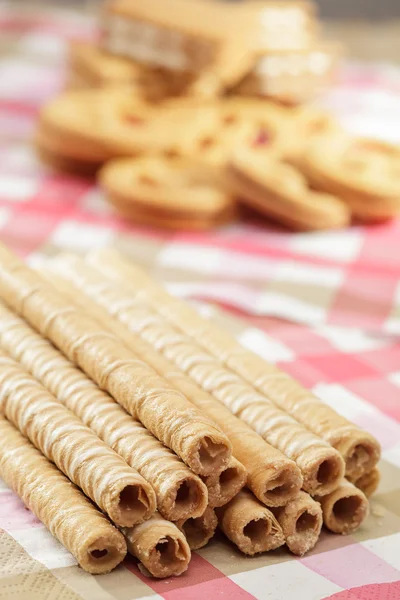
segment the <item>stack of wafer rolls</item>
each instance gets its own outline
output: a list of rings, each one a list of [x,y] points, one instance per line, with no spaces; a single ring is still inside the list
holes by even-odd
[[[74,556],[83,569],[94,574],[109,572],[123,560],[126,554],[126,544],[123,536],[69,479],[58,470],[56,466],[47,459],[0,414],[0,476],[52,533]]]
[[[156,492],[158,510],[166,518],[173,520],[183,519],[202,515],[207,505],[207,492],[204,484],[176,455],[163,445],[145,428],[121,408],[113,399],[100,389],[46,340],[29,327],[30,326],[0,303],[0,346],[16,359],[61,402],[75,414],[132,467],[136,469]],[[220,475],[210,475],[212,486],[216,487]],[[227,469],[239,468],[234,464],[229,463]]]
[[[0,411],[50,460],[78,486],[119,526],[132,526],[151,516],[156,507],[155,495],[151,486],[117,454],[100,441],[98,437],[67,409],[59,404],[49,392],[17,362],[10,358],[1,347],[0,352]]]
[[[136,417],[161,441],[176,452],[197,474],[206,476],[223,468],[228,464],[231,454],[231,443],[219,428],[180,393],[135,354],[120,343],[117,337],[104,329],[77,307],[73,305],[54,288],[2,246],[0,250],[0,274],[2,278],[0,297],[37,330],[51,341],[73,362],[79,365],[101,388],[106,390],[131,414]]]
[[[344,473],[344,463],[338,452],[334,450],[330,444],[311,432],[286,413],[280,409],[270,400],[257,392],[237,375],[225,368],[223,364],[199,346],[196,341],[175,328],[145,302],[133,297],[130,285],[119,282],[117,287],[113,280],[105,278],[95,292],[101,294],[102,302],[107,301],[107,307],[113,315],[120,319],[177,366],[196,381],[198,385],[227,407],[234,414],[242,419],[268,442],[294,461],[303,473],[303,488],[311,493],[326,494],[336,488]]]
[[[125,260],[117,252],[110,250],[100,250],[91,256],[89,261],[111,278],[129,280],[131,287],[135,289],[138,297],[151,304],[167,319],[188,335],[199,341],[207,351],[224,363],[230,371],[235,372],[259,391],[317,435],[322,437],[340,452],[346,464],[346,475],[354,480],[355,474],[359,477],[373,470],[380,457],[380,445],[372,435],[353,424],[321,401],[287,374],[242,346],[228,333],[219,329],[202,317],[189,305],[170,295],[159,285],[148,277],[144,271]]]
[[[137,558],[144,572],[154,577],[178,576],[188,568],[191,550],[202,548],[213,538],[217,526],[238,549],[249,556],[285,545],[292,553],[302,556],[316,545],[323,524],[331,532],[345,534],[355,531],[368,516],[368,497],[376,488],[380,476],[374,460],[367,469],[361,460],[344,480],[345,461],[326,436],[306,429],[297,417],[262,390],[260,380],[251,381],[232,366],[225,337],[183,303],[173,299],[139,270],[111,252],[96,252],[85,260],[65,254],[43,264],[38,272],[28,268],[4,247],[0,249],[0,429],[8,443],[0,448],[0,474],[89,573],[108,572],[122,560],[127,550]],[[75,537],[60,522],[59,507],[70,502],[77,505],[76,515],[68,515],[68,527],[79,530]],[[243,356],[244,365],[252,365],[249,356],[232,340],[232,358]],[[38,466],[28,477],[21,463],[26,455],[29,466],[39,457]],[[105,517],[82,495],[83,491],[104,512]],[[266,366],[267,376],[275,368]],[[86,521],[93,525],[90,533]]]
[[[303,481],[300,470],[295,463],[265,441],[241,420],[237,418],[226,408],[214,400],[212,396],[199,387],[191,378],[187,376],[164,357],[156,352],[149,344],[123,326],[120,322],[112,318],[101,304],[102,296],[97,294],[95,285],[102,281],[97,272],[74,257],[63,256],[63,278],[59,274],[58,261],[41,269],[41,274],[48,278],[74,302],[78,302],[83,307],[103,325],[109,328],[129,347],[136,350],[158,373],[167,379],[189,399],[219,425],[231,441],[235,457],[242,463],[247,472],[247,485],[259,500],[269,506],[278,506],[283,505],[296,496],[302,485]],[[232,478],[232,472],[229,465],[219,474],[210,475],[209,485],[218,478],[219,487],[226,471],[230,472],[230,487],[238,485]],[[100,304],[96,303],[91,297],[91,289],[94,293],[94,297]],[[73,268],[67,268],[72,262]]]

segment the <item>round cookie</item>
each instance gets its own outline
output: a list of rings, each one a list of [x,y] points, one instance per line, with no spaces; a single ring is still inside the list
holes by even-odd
[[[34,143],[36,151],[42,160],[51,167],[59,171],[88,176],[95,174],[103,163],[95,158],[82,152],[77,151],[78,146],[74,140],[71,144],[68,139],[62,139],[47,132],[43,126],[36,131],[34,138]]]
[[[291,112],[264,100],[239,98],[227,98],[215,104],[214,120],[198,139],[198,144],[194,154],[197,158],[215,165],[221,165],[225,164],[237,147],[243,146],[254,145],[267,148],[271,151],[282,152],[289,142],[289,128],[291,121]]]
[[[80,90],[76,91],[65,92],[47,104],[42,110],[39,117],[38,129],[46,132],[47,136],[67,144],[70,150],[71,158],[89,160],[101,163],[113,156],[113,152],[108,149],[106,142],[110,116],[109,101],[112,101],[114,94],[121,94],[112,90]],[[129,92],[124,93],[129,97]]]
[[[266,152],[258,152],[253,148],[243,148],[237,151],[227,167],[226,174],[228,184],[231,190],[236,194],[239,201],[266,216],[295,230],[314,230],[338,228],[348,225],[350,221],[350,212],[347,206],[336,197],[330,194],[315,192],[309,188],[305,177],[293,167],[280,161],[278,157]]]
[[[234,211],[234,203],[232,195],[224,190],[219,174],[213,169],[202,164],[185,161],[169,161],[160,157],[143,157],[136,159],[120,159],[112,161],[105,165],[99,174],[99,182],[109,200],[121,213],[138,222],[176,228],[202,228],[209,227],[232,218]]]
[[[400,214],[400,147],[376,140],[371,139],[353,138],[344,134],[324,135],[312,140],[302,155],[298,158],[297,163],[303,174],[314,188],[339,196],[349,207],[356,218],[366,222],[385,220]]]

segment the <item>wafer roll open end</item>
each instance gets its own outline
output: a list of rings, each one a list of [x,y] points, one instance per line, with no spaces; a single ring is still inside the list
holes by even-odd
[[[139,485],[127,485],[123,486],[122,482],[110,492],[106,500],[105,510],[112,520],[120,526],[130,526],[148,519],[153,514],[156,509],[156,500],[154,492],[150,484],[143,480]]]
[[[218,522],[215,512],[211,507],[207,507],[207,508],[202,516],[195,518],[189,518],[185,520],[181,520],[176,523],[177,527],[183,532],[191,549],[192,550],[196,550],[205,546],[214,535]]]
[[[219,525],[224,534],[244,553],[251,556],[255,554],[272,550],[282,546],[285,542],[284,536],[281,527],[272,512],[264,506],[254,497],[252,493],[246,490],[242,490],[233,500],[225,506],[216,509]]]
[[[301,458],[297,462],[301,469],[303,476],[303,489],[312,495],[318,495],[323,496],[330,493],[339,486],[345,472],[345,464],[340,454],[333,448],[326,445],[326,447],[314,448],[310,448],[302,453]]]
[[[176,487],[170,490],[162,499],[158,498],[158,509],[165,517],[172,521],[177,521],[191,517],[198,517],[202,515],[207,507],[208,497],[207,487],[200,479],[193,474],[192,476],[188,475],[180,481],[178,481]]]
[[[84,570],[92,574],[100,574],[111,571],[119,564],[126,554],[126,544],[119,531],[115,530],[105,536],[97,537],[95,534],[86,541],[86,545],[81,548],[77,557],[80,564]]]
[[[366,496],[368,498],[374,494],[378,487],[380,482],[381,476],[379,469],[376,466],[373,470],[352,481],[356,487],[360,489]]]
[[[363,492],[348,481],[344,481],[340,487],[330,494],[321,498],[317,498],[321,505],[323,513],[323,518],[325,526],[334,533],[347,534],[354,532],[362,523],[367,517],[369,513],[369,505],[368,500]]]
[[[225,469],[220,473],[214,476],[212,475],[204,479],[206,485],[208,490],[208,503],[211,508],[223,506],[228,503],[232,498],[236,496],[246,483],[247,476],[247,472],[244,466],[232,456],[231,460]]]
[[[318,540],[321,530],[323,522],[322,511],[320,504],[314,500],[310,495],[302,491],[284,507],[272,509],[283,531],[287,545],[290,551],[297,555],[302,556],[314,547]]]
[[[211,435],[199,435],[197,446],[194,446],[190,457],[190,466],[194,472],[200,475],[207,475],[221,471],[226,467],[230,460],[232,451],[230,443],[223,433],[219,435],[217,431]]]
[[[294,462],[287,460],[280,463],[278,459],[271,469],[263,469],[249,475],[248,484],[259,500],[269,507],[283,506],[297,495],[301,489],[303,482],[303,478],[300,470]]]
[[[329,440],[332,446],[336,448],[344,458],[346,466],[346,476],[353,480],[356,478],[360,478],[363,474],[368,473],[374,468],[380,459],[381,451],[379,442],[370,434],[353,426],[350,426],[348,436],[340,432]]]
[[[185,537],[181,531],[175,525],[156,514],[152,516],[149,520],[133,528],[122,530],[127,541],[128,551],[140,561],[153,577],[162,578],[179,575],[186,571],[191,557],[190,549]]]

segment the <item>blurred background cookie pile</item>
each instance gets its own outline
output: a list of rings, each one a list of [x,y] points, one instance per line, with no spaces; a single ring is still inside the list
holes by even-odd
[[[400,152],[396,146],[350,137],[329,114],[319,111],[312,102],[332,84],[343,51],[339,44],[323,40],[313,2],[272,2],[257,0],[230,4],[207,0],[112,0],[101,7],[97,41],[71,43],[66,90],[42,109],[34,141],[41,157],[55,168],[83,175],[96,175],[107,199],[123,217],[139,223],[176,229],[205,229],[240,218],[244,210],[297,230],[316,230],[348,226],[353,221],[376,222],[400,213],[400,186],[397,176]]]

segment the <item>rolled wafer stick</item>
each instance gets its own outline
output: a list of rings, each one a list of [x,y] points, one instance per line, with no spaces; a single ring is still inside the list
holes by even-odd
[[[127,543],[128,551],[140,560],[140,561],[153,577],[162,578],[173,576],[178,576],[187,570],[191,555],[190,549],[185,537],[181,531],[172,523],[164,519],[156,513],[148,521],[129,529],[121,529],[124,535]]]
[[[231,454],[231,446],[229,440],[215,424],[192,404],[168,382],[162,378],[133,352],[122,344],[115,336],[105,330],[92,318],[68,300],[34,271],[26,266],[5,247],[0,245],[0,276],[2,282],[0,296],[8,306],[24,317],[29,323],[63,352],[71,361],[76,363],[103,389],[107,391],[133,416],[139,420],[161,441],[176,452],[195,473],[205,475],[221,470],[228,464]]]
[[[186,333],[194,338],[207,350],[276,404],[316,434],[323,438],[339,451],[346,463],[346,475],[353,478],[371,471],[380,458],[380,446],[377,440],[369,433],[361,429],[324,403],[287,374],[249,350],[240,345],[234,337],[227,332],[217,328],[214,324],[200,316],[197,311],[181,300],[173,297],[160,285],[155,282],[141,269],[125,259],[114,250],[103,249],[93,252],[89,257],[89,261],[110,277],[123,279],[136,287],[139,296],[154,306],[165,317]]]
[[[281,546],[286,542],[281,528],[273,513],[256,499],[250,491],[243,490],[224,507],[216,509],[219,526],[225,535],[245,554],[251,555],[272,550]]]
[[[100,389],[46,340],[36,333],[19,317],[15,315],[0,302],[0,344],[14,359],[18,361],[62,403],[75,414],[107,444],[111,447],[132,467],[136,469],[151,485],[156,493],[158,510],[167,518],[174,519],[201,516],[207,505],[207,489],[201,480],[172,452],[160,442],[145,428],[124,411],[112,398]]]
[[[175,523],[176,525],[184,534],[191,550],[196,550],[205,546],[214,535],[217,527],[218,521],[215,511],[211,507],[207,507],[206,511],[200,517],[194,518],[189,518],[185,520],[181,520]]]
[[[284,507],[276,508],[272,510],[282,528],[286,543],[290,551],[297,555],[302,556],[314,547],[318,540],[321,530],[323,522],[322,511],[320,504],[314,500],[310,495],[302,491]]]
[[[131,526],[149,518],[156,508],[156,498],[153,490],[146,480],[142,478],[138,472],[127,465],[125,461],[105,444],[71,412],[63,406],[34,378],[18,363],[12,359],[0,347],[0,411],[50,460],[93,500],[118,526]]]
[[[342,534],[348,534],[354,532],[362,523],[367,517],[369,513],[369,505],[368,500],[363,492],[348,481],[345,480],[335,491],[328,495],[317,499],[320,503],[322,508],[324,525],[332,532]]]
[[[232,498],[236,496],[246,483],[247,477],[247,472],[245,468],[236,458],[232,457],[230,462],[224,471],[218,474],[209,476],[203,479],[208,489],[208,503],[211,508],[219,507],[228,503]]]
[[[114,280],[101,278],[96,285],[91,284],[86,288],[91,297],[96,297],[108,311],[141,337],[188,375],[201,387],[228,408],[236,416],[242,419],[268,442],[297,463],[302,472],[304,489],[310,493],[324,495],[336,488],[344,475],[344,463],[339,453],[328,443],[311,432],[289,415],[280,409],[270,400],[257,392],[237,375],[225,368],[223,364],[201,348],[194,340],[174,327],[146,303],[133,297],[130,288],[119,281],[117,287]],[[79,278],[76,274],[79,267],[79,259],[61,258],[53,261],[53,268],[58,269],[67,277],[75,277],[79,286]],[[237,453],[235,458],[242,459]]]
[[[71,553],[84,570],[93,574],[107,573],[116,567],[126,556],[126,544],[122,535],[107,519],[101,512],[97,510],[81,491],[76,487],[48,460],[0,414],[0,476],[44,525]]]
[[[379,469],[376,467],[371,471],[363,475],[359,478],[352,482],[358,488],[365,494],[367,498],[368,498],[374,494],[378,487],[380,482],[381,476]]]
[[[96,284],[103,282],[103,277],[92,268],[71,257],[67,261],[71,268],[62,268],[63,278],[58,275],[57,263],[50,263],[47,267],[41,269],[41,273],[52,280],[55,285],[81,305],[104,326],[110,328],[126,345],[134,350],[161,375],[167,379],[191,401],[221,427],[232,443],[235,456],[244,466],[248,472],[247,485],[259,500],[269,506],[281,506],[296,496],[302,485],[303,481],[300,470],[295,463],[264,440],[246,424],[232,414],[229,410],[196,384],[193,380],[177,368],[145,341],[125,327],[106,310],[109,305],[106,298],[98,294]]]

